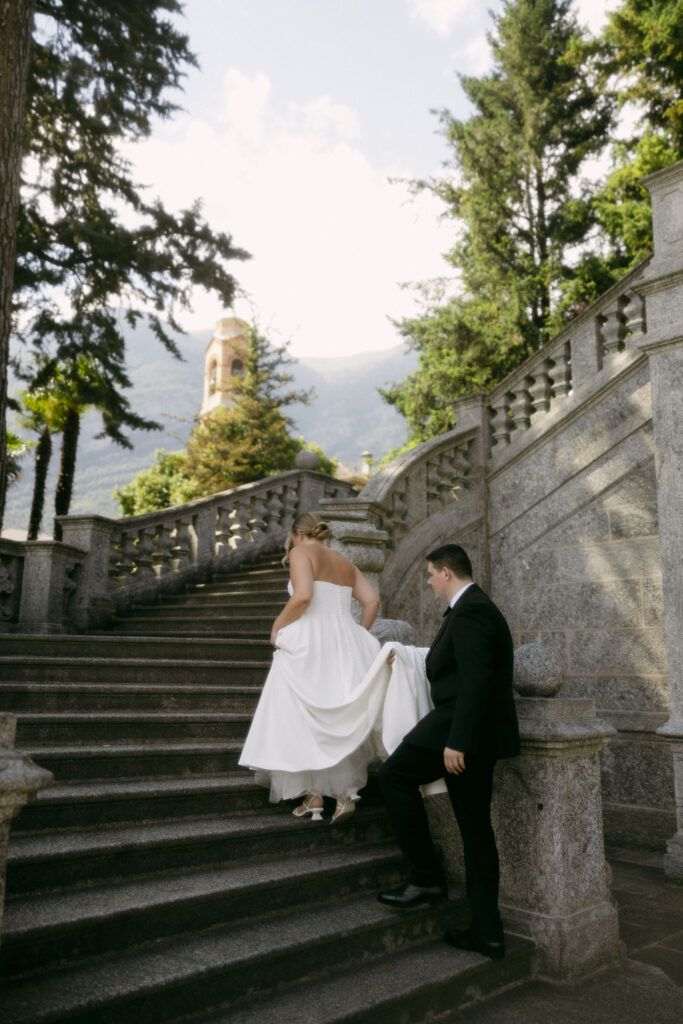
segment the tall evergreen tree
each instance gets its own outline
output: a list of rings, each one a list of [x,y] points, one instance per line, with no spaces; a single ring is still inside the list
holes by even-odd
[[[635,134],[614,147],[614,169],[594,200],[600,221],[610,244],[606,262],[615,278],[651,252],[652,238],[650,195],[639,181],[646,175],[683,159],[683,0],[624,0],[621,6],[609,15],[599,54],[606,88],[616,81],[620,105],[632,104],[640,114]]]
[[[12,314],[12,300],[16,243],[16,222],[19,205],[19,194],[23,131],[34,7],[34,0],[0,0],[0,530],[3,522],[8,466],[8,447],[6,427],[7,392],[7,374]]]
[[[494,70],[482,77],[460,76],[460,82],[475,111],[465,122],[442,110],[440,120],[452,152],[453,177],[421,183],[442,199],[458,226],[458,239],[447,258],[458,275],[462,293],[446,302],[441,294],[428,294],[425,313],[398,326],[420,355],[420,367],[408,380],[383,393],[408,419],[413,440],[423,440],[453,426],[452,398],[470,390],[491,385],[544,342],[560,323],[565,299],[575,277],[575,253],[595,223],[595,213],[580,178],[582,163],[605,147],[614,109],[612,96],[600,93],[589,63],[576,60],[581,35],[569,0],[507,0],[489,36]]]
[[[251,328],[246,351],[238,353],[246,367],[243,378],[234,378],[234,403],[231,408],[219,407],[196,425],[188,442],[184,472],[197,482],[197,496],[207,495],[293,468],[296,455],[304,445],[289,433],[292,421],[281,410],[295,403],[309,404],[312,392],[291,390],[293,375],[286,368],[289,361],[284,348],[274,348],[256,328]]]
[[[192,289],[198,285],[215,292],[222,306],[231,305],[236,284],[228,268],[232,260],[247,258],[226,234],[213,231],[202,218],[199,203],[177,214],[169,212],[132,179],[130,163],[122,156],[121,145],[149,136],[154,119],[169,117],[177,109],[166,94],[180,85],[185,68],[196,63],[185,37],[167,17],[182,10],[177,0],[117,0],[91,0],[86,4],[70,0],[38,0],[29,82],[24,144],[31,176],[24,183],[18,227],[16,276],[17,336],[29,344],[15,354],[25,379],[38,352],[63,366],[83,355],[95,365],[110,394],[105,420],[106,434],[121,441],[128,411],[124,393],[130,382],[126,373],[125,328],[146,318],[162,344],[174,355],[180,355],[174,336],[180,329],[178,314],[189,306]]]

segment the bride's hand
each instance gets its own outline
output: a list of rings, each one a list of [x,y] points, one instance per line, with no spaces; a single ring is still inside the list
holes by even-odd
[[[389,665],[392,666],[394,662],[395,658],[395,653],[392,649],[388,655],[386,660]]]
[[[276,647],[276,641],[277,635],[279,631],[274,625],[271,631],[270,638],[270,642],[271,646]]]

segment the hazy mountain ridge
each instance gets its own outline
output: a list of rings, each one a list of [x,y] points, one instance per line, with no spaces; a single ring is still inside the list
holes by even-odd
[[[135,474],[153,463],[155,449],[176,450],[184,446],[202,401],[204,353],[212,334],[210,330],[184,335],[178,340],[185,361],[173,359],[150,332],[139,329],[130,336],[128,365],[133,386],[129,396],[134,411],[163,425],[160,431],[130,433],[133,450],[122,449],[107,439],[94,440],[101,427],[99,415],[91,412],[83,418],[71,512],[118,517],[118,506],[112,497],[113,488],[127,483]],[[362,451],[369,450],[377,460],[405,442],[406,428],[404,418],[382,400],[376,389],[404,378],[417,364],[417,356],[400,345],[393,349],[344,357],[313,357],[300,359],[291,365],[296,389],[314,388],[316,396],[310,406],[293,405],[286,410],[295,424],[293,432],[319,444],[327,454],[351,465],[360,465]],[[31,452],[22,460],[23,476],[8,492],[4,527],[25,530],[28,520],[34,477]],[[59,457],[57,437],[49,477],[43,529],[49,533]],[[15,381],[10,380],[10,394],[19,390]]]

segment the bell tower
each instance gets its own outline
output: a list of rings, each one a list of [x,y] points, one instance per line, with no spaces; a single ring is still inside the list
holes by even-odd
[[[221,405],[231,407],[233,399],[233,383],[235,378],[241,378],[245,371],[246,357],[249,341],[248,333],[249,329],[248,324],[239,319],[233,317],[221,319],[217,322],[213,336],[206,349],[205,358],[203,399],[200,411],[200,419]]]

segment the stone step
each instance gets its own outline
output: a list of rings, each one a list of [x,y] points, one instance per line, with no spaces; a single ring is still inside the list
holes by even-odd
[[[204,775],[223,775],[237,770],[237,763],[243,744],[239,742],[196,741],[191,743],[111,744],[105,748],[101,745],[68,744],[34,747],[30,746],[16,748],[34,758],[38,764],[52,772],[57,782],[105,781],[115,779],[147,779],[189,777]]]
[[[219,602],[227,606],[258,608],[265,607],[273,607],[281,609],[288,598],[287,588],[265,589],[260,586],[253,588],[243,587],[231,588],[226,584],[208,584],[195,590],[190,594],[165,595],[159,603],[160,607],[177,605],[186,606],[200,606],[204,603]]]
[[[20,715],[26,711],[108,711],[119,710],[142,711],[207,711],[247,713],[254,710],[261,692],[261,686],[211,686],[179,684],[173,685],[81,682],[77,683],[32,682],[0,682],[0,705],[4,711]]]
[[[247,859],[269,860],[292,854],[321,855],[325,851],[361,844],[374,844],[386,840],[392,833],[383,807],[367,806],[338,826],[331,826],[326,822],[303,822],[294,818],[286,808],[263,814],[185,819],[129,825],[115,825],[90,829],[51,830],[46,832],[16,833],[9,848],[7,866],[7,895],[16,895],[86,884],[113,878],[129,878],[204,867]]]
[[[12,823],[12,833],[49,829],[92,828],[101,825],[148,822],[181,817],[214,815],[218,817],[257,811],[263,813],[268,809],[268,790],[253,783],[251,777],[240,770],[239,774],[210,777],[112,781],[75,784],[55,785],[39,792],[35,800],[25,806]]]
[[[272,654],[272,648],[267,640],[251,638],[223,639],[180,637],[170,640],[151,637],[130,637],[107,634],[103,635],[69,635],[51,636],[13,635],[2,637],[2,663],[11,658],[69,658],[77,660],[94,659],[176,660],[180,661],[203,660],[216,661],[225,660],[234,661],[268,659]]]
[[[129,625],[124,619],[113,627],[113,634],[122,636],[171,637],[177,638],[181,637],[196,638],[209,637],[217,639],[237,639],[251,636],[256,639],[269,642],[269,633],[272,619],[268,630],[261,630],[250,633],[245,629],[235,630],[225,626],[211,624],[215,620],[195,622],[178,622],[159,620],[147,621],[141,623]]]
[[[246,713],[192,712],[96,712],[22,712],[17,725],[17,744],[24,747],[30,746],[40,761],[40,744],[76,743],[124,743],[187,742],[193,740],[244,740],[252,717]]]
[[[232,585],[247,582],[261,583],[264,587],[282,584],[286,587],[289,576],[289,571],[281,565],[263,565],[251,567],[228,574],[214,574],[210,583],[196,584],[201,587],[210,586],[217,582],[228,582]]]
[[[434,1004],[449,1009],[482,991],[492,992],[529,977],[530,950],[525,942],[512,940],[509,957],[497,964],[451,949],[437,939],[451,917],[461,912],[458,904],[396,916],[365,895],[338,899],[331,903],[271,915],[256,926],[251,922],[236,922],[167,941],[152,943],[103,959],[86,961],[82,966],[9,982],[4,989],[3,1024],[115,1024],[135,1020],[157,1024],[198,1014],[195,1020],[279,1022],[297,1024],[342,1020],[390,1020],[386,1014],[376,1018],[357,1015],[392,1006],[394,1022],[431,1019]],[[410,995],[422,1014],[409,1017],[397,1012]],[[206,1015],[206,1006],[227,1003],[229,1009]]]
[[[272,660],[209,660],[104,658],[8,657],[0,656],[0,680],[15,682],[31,682],[73,683],[86,682],[109,683],[189,684],[194,681],[201,685],[216,684],[220,685],[253,686],[263,685]]]
[[[368,957],[358,964],[340,959],[330,971],[320,965],[318,984],[308,976],[305,984],[295,982],[276,992],[262,994],[254,977],[253,993],[245,993],[239,1001],[227,1001],[223,1009],[190,1018],[202,1024],[264,1024],[271,1021],[305,1024],[427,1024],[452,1015],[465,1006],[530,981],[533,969],[533,945],[524,939],[508,935],[506,957],[497,963],[477,954],[457,951],[438,939],[407,948],[398,943],[388,954]],[[175,1021],[190,1021],[188,1016],[179,1017]]]
[[[370,903],[379,887],[393,884],[399,876],[400,858],[392,844],[350,850],[329,851],[314,860],[304,856],[285,857],[266,862],[238,864],[184,874],[170,874],[159,878],[96,885],[34,897],[8,898],[5,914],[0,969],[4,978],[45,968],[54,962],[95,956],[157,939],[249,919],[259,919],[276,911],[328,900],[331,892],[342,898],[363,892]]]
[[[261,606],[254,606],[251,612],[244,613],[242,607],[236,607],[232,611],[222,602],[206,602],[201,604],[175,605],[156,605],[137,607],[134,614],[115,617],[113,621],[114,625],[133,621],[148,622],[159,620],[174,621],[180,623],[187,621],[200,622],[208,619],[227,620],[238,629],[269,628],[283,604],[273,605],[274,615],[261,613]]]

